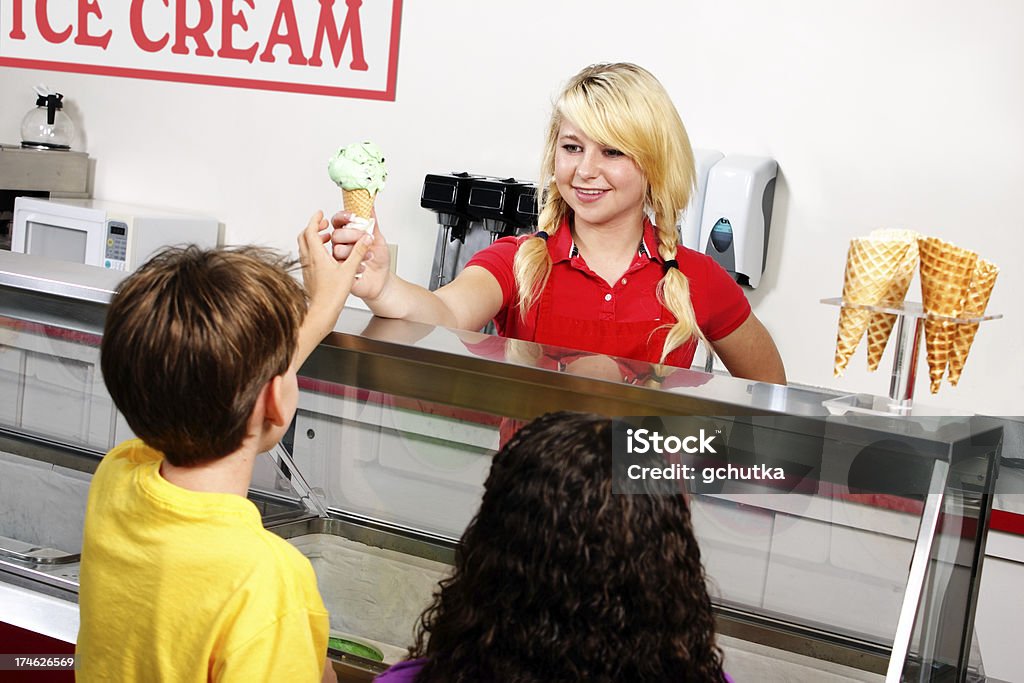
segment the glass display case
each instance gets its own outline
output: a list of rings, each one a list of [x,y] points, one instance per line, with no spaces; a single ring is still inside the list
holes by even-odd
[[[404,656],[419,615],[451,565],[459,537],[476,510],[493,454],[520,423],[552,410],[588,411],[672,430],[705,427],[724,447],[696,467],[726,474],[680,481],[681,495],[688,495],[726,654],[726,666],[737,680],[756,680],[756,669],[744,644],[799,656],[813,680],[955,681],[985,680],[973,643],[973,620],[1002,440],[1000,421],[965,415],[835,416],[823,405],[836,395],[801,387],[783,387],[376,317],[346,309],[336,330],[316,350],[300,371],[300,402],[294,423],[278,448],[261,456],[250,493],[268,528],[288,539],[311,560],[330,616],[332,633],[369,649],[329,651],[342,680],[366,680]],[[36,595],[74,606],[77,598],[77,563],[89,476],[106,450],[131,435],[103,388],[98,355],[104,307],[118,279],[97,268],[57,266],[21,255],[0,253],[0,583],[19,598],[2,602],[0,621],[14,622]],[[785,476],[775,479],[728,474],[778,468]]]

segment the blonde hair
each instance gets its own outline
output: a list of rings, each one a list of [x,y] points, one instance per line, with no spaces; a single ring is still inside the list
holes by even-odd
[[[667,261],[676,259],[678,242],[677,221],[681,211],[687,206],[695,183],[693,154],[685,128],[667,92],[654,76],[639,66],[627,63],[589,65],[571,79],[556,102],[549,125],[540,175],[542,185],[546,182],[546,199],[540,200],[538,226],[552,236],[571,214],[571,209],[558,192],[554,179],[555,157],[559,132],[563,120],[568,119],[596,142],[619,150],[632,159],[644,174],[648,183],[645,210],[653,213],[657,230],[659,255]],[[669,328],[659,362],[694,337],[706,341],[697,324],[691,301],[688,280],[678,268],[669,268],[659,283],[656,296],[678,321],[664,326]],[[515,257],[514,272],[518,288],[520,314],[523,319],[547,283],[552,264],[544,238],[532,237],[524,240]]]

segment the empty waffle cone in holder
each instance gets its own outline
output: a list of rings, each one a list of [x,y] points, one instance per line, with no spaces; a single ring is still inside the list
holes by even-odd
[[[994,264],[984,259],[978,259],[967,293],[962,317],[972,319],[977,316],[984,316],[999,270]],[[948,380],[955,387],[958,383],[968,355],[979,327],[979,322],[958,323],[954,330],[948,369]]]
[[[963,313],[958,316],[941,315],[927,312],[920,302],[905,302],[898,306],[856,304],[847,302],[841,297],[821,299],[822,303],[874,314],[894,315],[896,320],[895,348],[889,398],[858,394],[841,396],[824,402],[825,407],[833,414],[839,415],[851,412],[881,415],[910,415],[912,410],[920,343],[928,324],[947,325],[954,329],[972,328],[976,331],[981,322],[1003,318],[1002,314],[985,314]]]
[[[907,243],[907,248],[898,264],[887,289],[878,304],[885,307],[900,307],[904,301],[913,278],[918,268],[919,258],[918,241],[920,234],[909,230],[876,230],[871,233],[870,238]],[[871,311],[869,315],[867,351],[869,371],[875,371],[878,367],[896,321],[897,314]]]
[[[924,309],[929,315],[925,321],[925,340],[931,392],[936,393],[946,372],[951,353],[956,322],[964,310],[967,295],[978,257],[974,252],[936,238],[927,237],[919,239],[921,285]]]
[[[843,301],[852,305],[843,307],[840,312],[833,372],[837,377],[842,375],[868,327],[872,311],[861,307],[881,304],[910,245],[909,241],[895,240],[879,240],[867,238],[852,240],[848,252],[844,274]]]

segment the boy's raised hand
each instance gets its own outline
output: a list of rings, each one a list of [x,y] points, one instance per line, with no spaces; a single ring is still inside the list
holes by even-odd
[[[346,260],[340,261],[332,257],[325,245],[331,241],[331,233],[321,211],[317,211],[310,219],[306,227],[298,237],[300,260],[303,269],[303,279],[311,300],[311,309],[320,297],[325,295],[332,298],[339,313],[359,274],[366,267],[364,261],[368,250],[373,244],[372,236],[364,236],[351,245],[351,252]]]
[[[332,238],[322,211],[317,211],[310,219],[306,227],[298,236],[298,247],[304,283],[310,298],[308,311],[301,328],[297,358],[299,366],[322,339],[332,330],[356,280],[365,267],[363,261],[373,241],[372,236],[364,236],[351,245],[351,252],[346,260],[340,263],[330,254],[325,246]]]

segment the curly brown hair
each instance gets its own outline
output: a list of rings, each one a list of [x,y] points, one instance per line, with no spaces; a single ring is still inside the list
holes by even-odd
[[[722,683],[722,653],[715,643],[715,623],[687,503],[682,495],[612,495],[612,420],[592,415],[563,412],[544,415],[519,431],[494,458],[480,508],[462,537],[453,575],[444,581],[420,619],[410,656],[428,658],[417,681],[694,681]]]

